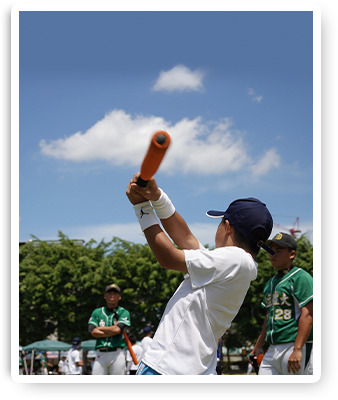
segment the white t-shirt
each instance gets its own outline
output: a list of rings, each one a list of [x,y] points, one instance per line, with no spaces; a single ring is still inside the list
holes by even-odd
[[[230,326],[232,321],[239,311],[251,282],[257,277],[257,264],[249,253],[238,247],[224,247],[209,251],[202,246],[197,250],[184,250],[188,272],[184,280],[169,301],[153,339],[152,343],[142,361],[147,365],[161,374],[170,375],[216,375],[217,353],[217,342]]]
[[[80,352],[76,349],[70,349],[68,352],[67,358],[68,372],[69,375],[78,374],[76,375],[81,374],[82,369],[81,366],[76,366],[75,362],[80,362]]]
[[[140,361],[142,358],[143,354],[143,350],[142,346],[136,344],[132,346],[132,348],[138,361]],[[126,363],[131,362],[131,365],[130,370],[137,370],[138,366],[139,365],[135,365],[133,361],[130,353],[128,349],[126,356],[126,361],[128,362]]]
[[[145,354],[148,348],[152,341],[152,338],[148,336],[147,336],[142,339],[141,343],[143,350],[143,355]]]
[[[67,364],[66,360],[62,360],[62,358],[59,362],[58,366],[60,367],[60,371],[63,375],[64,374],[68,373]]]

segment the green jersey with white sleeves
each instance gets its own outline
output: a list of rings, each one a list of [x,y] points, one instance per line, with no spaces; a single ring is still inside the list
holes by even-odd
[[[266,342],[273,345],[276,344],[295,342],[298,332],[298,321],[301,314],[301,308],[313,299],[313,279],[311,275],[301,268],[293,267],[290,271],[280,278],[276,275],[269,280],[265,286],[263,293],[264,297],[261,305],[266,311],[267,320],[266,331],[267,331]],[[313,332],[311,331],[310,335],[307,341],[312,341]]]
[[[127,310],[120,306],[118,306],[116,310],[109,310],[105,305],[104,307],[98,308],[94,310],[88,322],[88,324],[94,325],[96,327],[102,327],[111,326],[115,324],[115,319],[127,326],[131,326],[130,319],[130,314]],[[115,336],[109,337],[97,338],[95,349],[103,348],[127,347],[122,333]]]

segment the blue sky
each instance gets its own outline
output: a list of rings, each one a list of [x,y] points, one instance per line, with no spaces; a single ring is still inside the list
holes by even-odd
[[[204,244],[213,245],[218,222],[207,218],[205,212],[210,209],[226,209],[230,202],[240,197],[256,197],[267,204],[275,223],[290,229],[299,217],[299,229],[312,240],[313,228],[313,71],[312,12],[92,12],[30,12],[20,11],[20,60],[19,215],[19,241],[27,241],[34,235],[43,240],[57,240],[59,230],[73,239],[108,241],[114,236],[137,243],[146,243],[125,193],[126,186],[133,174],[138,171],[154,130],[165,130],[172,136],[172,144],[156,176],[159,186],[165,190],[198,239]],[[273,231],[286,230],[276,226]]]

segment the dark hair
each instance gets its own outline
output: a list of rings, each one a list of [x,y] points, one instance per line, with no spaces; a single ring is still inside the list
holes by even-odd
[[[234,228],[234,240],[237,245],[242,248],[248,252],[253,254],[255,258],[258,254],[260,249],[261,248],[257,246],[257,244],[239,232]],[[264,238],[265,232],[262,228],[256,228],[250,233],[254,236],[259,240],[261,239],[259,238]],[[264,242],[266,241],[262,239]]]
[[[134,334],[129,334],[128,336],[131,343],[131,344],[135,344],[136,342],[136,338]]]

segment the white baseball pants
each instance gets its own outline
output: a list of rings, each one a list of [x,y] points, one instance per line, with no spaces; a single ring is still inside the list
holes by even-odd
[[[124,349],[120,349],[115,351],[109,352],[100,352],[98,349],[96,356],[93,366],[92,375],[125,375],[126,369],[126,359]]]
[[[263,359],[260,365],[259,371],[259,375],[305,375],[306,345],[303,346],[302,351],[302,355],[301,366],[300,370],[295,373],[291,372],[289,373],[287,368],[288,360],[292,353],[294,348],[294,342],[292,343],[288,343],[275,345],[271,345],[268,350]]]

